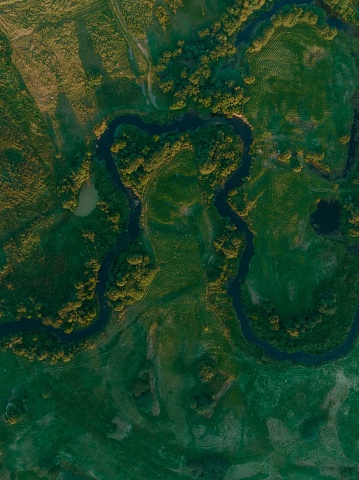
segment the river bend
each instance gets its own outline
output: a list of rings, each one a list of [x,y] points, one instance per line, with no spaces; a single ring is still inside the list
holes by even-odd
[[[146,123],[140,116],[130,115],[121,115],[112,121],[97,143],[97,153],[103,160],[114,184],[127,196],[130,211],[128,229],[119,235],[117,242],[106,256],[99,270],[96,291],[99,307],[99,313],[95,321],[85,329],[67,334],[60,330],[43,324],[40,319],[24,319],[0,324],[0,336],[5,336],[33,331],[44,331],[54,336],[61,342],[75,342],[86,338],[102,330],[109,320],[110,311],[105,294],[113,263],[117,255],[126,248],[140,233],[141,204],[132,191],[122,183],[110,150],[118,125],[129,124],[139,128],[151,135],[185,131],[203,126],[208,122],[195,114],[187,113],[183,118],[164,126],[153,123]],[[256,336],[241,301],[240,292],[240,285],[245,280],[254,251],[253,235],[244,220],[235,213],[227,202],[229,191],[239,187],[249,173],[251,164],[250,148],[253,139],[251,129],[243,119],[234,116],[231,120],[220,117],[209,121],[229,124],[240,137],[244,146],[241,164],[221,189],[215,193],[214,204],[221,216],[229,218],[231,223],[236,226],[238,232],[245,236],[245,248],[242,254],[237,275],[230,283],[228,289],[245,339],[259,346],[270,356],[278,360],[288,360],[309,365],[315,365],[345,356],[354,344],[359,332],[359,305],[349,333],[344,343],[332,350],[322,354],[313,354],[300,351],[294,352],[281,351],[266,341]],[[285,5],[315,4],[310,0],[280,0],[271,9],[260,14],[255,21],[238,33],[236,45],[240,46],[251,38],[259,22],[264,22]],[[356,128],[353,127],[349,149],[348,160],[345,173],[347,173],[349,163],[357,148],[356,135]],[[348,26],[338,18],[327,17],[328,24],[347,31]],[[359,113],[355,112],[354,118],[356,127]]]

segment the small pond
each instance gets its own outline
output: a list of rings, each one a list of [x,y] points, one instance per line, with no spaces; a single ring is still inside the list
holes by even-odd
[[[312,213],[311,217],[310,222],[315,231],[321,234],[329,234],[334,232],[338,230],[340,226],[340,205],[338,201],[328,201],[320,200],[317,206],[316,211]]]
[[[98,202],[99,198],[98,193],[92,180],[93,179],[88,179],[82,186],[80,192],[78,203],[74,213],[75,215],[80,217],[84,217],[90,214],[95,208]]]

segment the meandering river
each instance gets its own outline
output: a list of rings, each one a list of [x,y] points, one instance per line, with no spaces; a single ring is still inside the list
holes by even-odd
[[[237,275],[231,282],[228,289],[244,336],[247,340],[259,346],[269,355],[278,360],[287,360],[312,365],[334,360],[347,354],[354,343],[359,332],[359,306],[356,312],[351,329],[344,343],[331,351],[321,354],[313,354],[302,352],[282,352],[269,343],[255,335],[241,300],[240,293],[240,285],[245,280],[254,251],[253,235],[244,221],[231,208],[227,202],[228,194],[231,190],[240,186],[244,179],[249,173],[251,164],[250,147],[252,143],[252,131],[246,122],[239,117],[235,117],[230,120],[220,117],[206,120],[195,114],[188,113],[183,118],[163,127],[154,123],[146,123],[139,117],[132,115],[121,115],[112,121],[97,143],[97,153],[102,158],[115,185],[126,194],[130,210],[128,230],[120,235],[117,242],[105,258],[99,270],[96,290],[99,306],[99,313],[97,319],[88,327],[80,331],[74,331],[68,334],[52,327],[43,325],[40,319],[26,319],[0,324],[0,336],[8,335],[17,333],[42,330],[56,336],[61,342],[74,342],[88,337],[103,329],[109,319],[110,312],[105,294],[113,263],[119,252],[125,249],[140,234],[140,225],[141,205],[139,200],[130,189],[123,184],[118,173],[110,148],[113,143],[116,130],[120,124],[129,124],[137,127],[152,135],[173,132],[182,132],[203,126],[207,121],[230,124],[242,140],[244,148],[241,164],[235,172],[227,181],[222,189],[216,192],[214,202],[216,208],[222,217],[228,217],[240,233],[244,235],[246,240],[245,248],[241,258]],[[270,11],[260,14],[256,21],[248,26],[237,35],[237,46],[248,40],[254,31],[259,22],[265,21],[283,6],[290,4],[311,4],[311,1],[281,0]],[[346,24],[335,18],[329,18],[328,23],[344,30],[348,28]],[[357,146],[355,139],[355,130],[352,130],[352,137],[349,146],[349,155],[354,155],[353,151]]]

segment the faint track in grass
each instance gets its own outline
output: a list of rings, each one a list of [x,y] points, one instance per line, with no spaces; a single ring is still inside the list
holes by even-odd
[[[149,53],[140,43],[135,37],[132,32],[128,25],[124,16],[115,0],[109,0],[111,9],[118,23],[129,46],[133,51],[140,74],[144,74],[149,69],[150,63],[149,57]],[[139,60],[136,59],[139,58]]]

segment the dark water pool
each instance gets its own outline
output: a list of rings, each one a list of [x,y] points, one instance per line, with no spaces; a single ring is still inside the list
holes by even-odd
[[[318,203],[316,211],[312,213],[310,222],[315,231],[321,234],[328,234],[336,232],[340,226],[340,205],[338,201],[330,201],[320,200],[320,202]]]

